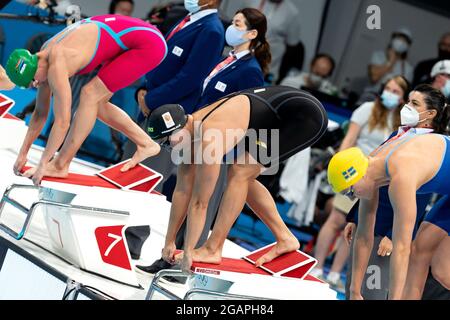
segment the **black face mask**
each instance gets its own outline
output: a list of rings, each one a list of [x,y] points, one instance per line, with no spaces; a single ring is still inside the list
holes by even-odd
[[[445,50],[439,49],[439,59],[442,60],[450,60],[450,52]]]

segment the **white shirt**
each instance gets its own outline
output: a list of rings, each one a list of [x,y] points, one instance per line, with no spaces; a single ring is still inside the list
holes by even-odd
[[[414,69],[412,65],[406,60],[397,60],[393,67],[391,72],[387,74],[375,84],[370,86],[366,88],[366,91],[370,91],[377,92],[381,89],[382,84],[391,78],[397,76],[402,76],[406,78],[409,82],[413,82],[414,73]],[[377,51],[372,54],[372,56],[370,61],[370,65],[381,66],[387,64],[388,60],[384,51]]]
[[[301,73],[294,75],[289,76],[284,79],[281,83],[281,85],[285,86],[289,86],[298,89],[305,86],[306,84],[306,77],[308,77],[310,73],[305,72],[301,72]],[[337,89],[329,80],[325,79],[324,79],[320,85],[319,89],[317,90],[326,94],[331,95],[336,94],[337,90]]]
[[[230,67],[232,65],[237,61],[243,57],[250,53],[250,50],[244,50],[240,52],[235,54],[234,53],[232,50],[229,54],[229,56],[235,55],[236,59],[221,69],[212,77],[210,79],[209,75],[205,80],[203,84],[203,91],[204,91],[211,80],[223,71]]]
[[[202,10],[198,12],[191,15],[190,20],[190,21],[185,24],[181,30],[192,24],[201,19],[211,14],[217,13],[219,11],[216,9],[205,9],[207,10]]]
[[[278,75],[282,60],[286,50],[286,45],[293,46],[297,45],[301,40],[299,13],[297,7],[293,4],[291,0],[283,0],[280,4],[273,3],[268,0],[247,0],[243,3],[243,7],[251,7],[259,9],[263,1],[265,1],[262,10],[266,17],[268,25],[267,36],[268,41],[271,47],[272,59],[270,67],[270,72],[274,74],[276,82]]]
[[[387,127],[383,129],[377,127],[373,130],[369,130],[369,121],[371,117],[375,104],[374,102],[367,102],[362,105],[352,113],[351,122],[355,123],[361,127],[361,131],[356,143],[356,146],[362,150],[365,155],[368,155],[377,148],[383,143],[387,140],[393,131],[392,128],[394,112],[392,110],[388,116]]]
[[[407,130],[407,135],[410,134],[418,134],[416,135],[428,134],[434,132],[434,130],[433,129],[421,128],[411,128],[404,126],[403,126],[398,129],[398,134],[402,134],[406,132]]]

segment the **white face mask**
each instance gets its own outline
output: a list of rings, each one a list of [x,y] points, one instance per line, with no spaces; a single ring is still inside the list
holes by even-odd
[[[406,104],[402,109],[401,112],[401,124],[402,126],[415,127],[420,123],[426,121],[427,119],[420,120],[420,115],[427,112],[427,111],[422,112],[420,113],[414,108]]]
[[[442,89],[443,94],[444,94],[447,99],[450,99],[450,79],[448,80],[447,80],[445,85]]]
[[[392,49],[396,52],[400,54],[402,54],[408,51],[409,49],[409,44],[402,39],[398,38],[394,38],[392,42]]]

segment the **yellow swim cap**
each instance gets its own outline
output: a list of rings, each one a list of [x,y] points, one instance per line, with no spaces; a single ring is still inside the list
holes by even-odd
[[[344,190],[349,188],[354,185],[366,174],[368,166],[368,159],[359,148],[351,148],[336,154],[331,160],[328,167],[328,182],[336,193],[342,192]]]

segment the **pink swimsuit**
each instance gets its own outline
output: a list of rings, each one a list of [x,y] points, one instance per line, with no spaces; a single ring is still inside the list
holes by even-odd
[[[164,59],[167,53],[167,46],[164,38],[157,28],[139,19],[118,15],[103,15],[93,17],[79,21],[77,24],[63,30],[57,42],[61,41],[64,37],[74,30],[81,24],[94,23],[99,27],[99,34],[96,49],[89,63],[76,74],[84,74],[92,71],[100,65],[103,65],[97,75],[111,92],[115,92],[130,85],[147,73],[159,65]]]

